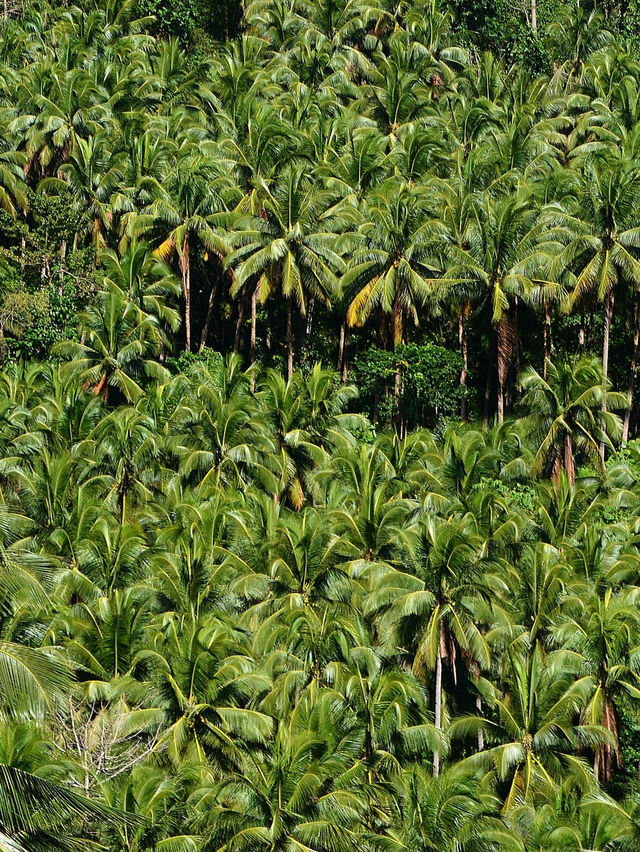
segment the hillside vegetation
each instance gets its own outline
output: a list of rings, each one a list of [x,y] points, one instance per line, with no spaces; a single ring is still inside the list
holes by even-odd
[[[366,0],[257,0],[251,3],[88,0],[78,6],[6,3],[0,21],[0,851],[17,852],[452,852],[637,852],[640,842],[640,452],[635,386],[640,325],[640,62],[637,3],[370,2]]]

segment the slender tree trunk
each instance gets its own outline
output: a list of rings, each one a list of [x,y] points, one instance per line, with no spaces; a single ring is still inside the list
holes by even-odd
[[[257,315],[257,288],[254,288],[251,297],[251,318],[250,341],[250,361],[252,368],[255,363],[256,357],[256,337]],[[255,374],[253,371],[251,375],[250,386],[251,392],[255,391]]]
[[[638,347],[640,335],[640,305],[636,295],[636,301],[634,313],[633,341],[628,390],[628,407],[625,413],[624,420],[622,438],[622,447],[626,446],[628,439],[630,422],[633,406],[635,385],[637,370],[637,363]]]
[[[312,331],[313,317],[315,303],[315,299],[312,297],[309,301],[307,312],[306,335],[308,337],[310,336]]]
[[[564,468],[571,486],[575,483],[575,462],[573,450],[573,446],[571,434],[567,431],[565,434],[564,449]]]
[[[344,318],[340,325],[339,340],[338,350],[337,365],[337,371],[341,372],[343,368],[344,358],[345,343],[346,329],[346,323]]]
[[[250,310],[251,310],[250,329],[250,358],[251,364],[254,364],[256,359],[257,322],[257,289],[254,289],[251,295]]]
[[[393,306],[392,319],[393,349],[396,350],[398,345],[404,343],[404,321],[403,310],[396,298]],[[403,420],[400,406],[400,402],[402,383],[402,374],[399,360],[397,360],[394,381],[394,404],[396,415],[396,426],[400,437],[402,438],[403,426]]]
[[[480,752],[484,750],[484,736],[483,732],[480,728],[478,731],[478,751]],[[478,710],[478,714],[481,715],[482,713],[482,699],[480,695],[476,695],[476,709]]]
[[[234,339],[234,353],[239,353],[242,343],[242,329],[244,321],[245,305],[245,300],[242,296],[238,304],[238,314],[236,324]]]
[[[348,357],[350,337],[350,333],[348,328],[346,328],[345,333],[344,350],[343,354],[342,371],[342,383],[346,384],[348,379],[349,357]]]
[[[606,393],[608,374],[609,347],[611,323],[613,314],[614,300],[614,296],[613,292],[609,292],[605,299],[605,310],[603,340],[602,360],[603,372],[603,388],[602,411],[606,411]],[[603,463],[605,458],[605,444],[603,440],[600,445],[600,453]]]
[[[180,261],[182,276],[183,296],[185,303],[185,327],[186,351],[191,351],[191,304],[190,281],[190,263],[189,252],[190,250],[188,237],[185,237],[182,254]]]
[[[60,249],[60,259],[59,282],[59,294],[61,297],[63,293],[64,277],[64,264],[66,256],[67,246],[67,241],[62,239]]]
[[[579,352],[581,356],[584,354],[585,344],[585,313],[584,308],[585,307],[581,306],[580,318],[579,335],[578,343],[579,347]]]
[[[504,388],[500,381],[498,382],[497,405],[497,421],[499,425],[504,423]]]
[[[521,384],[520,380],[521,372],[521,353],[519,333],[519,298],[516,296],[514,300],[513,313],[513,323],[510,322],[510,327],[513,333],[512,359],[515,366],[515,385],[519,395],[521,392]],[[509,392],[509,410],[511,410],[513,401]],[[511,365],[510,363],[507,368],[510,369]]]
[[[551,328],[551,317],[549,303],[545,301],[544,308],[545,314],[544,337],[544,354],[543,377],[546,381],[548,373],[548,364],[551,358],[552,345]]]
[[[442,659],[439,650],[436,659],[435,686],[435,725],[438,730],[441,730],[442,720]],[[435,750],[433,756],[433,774],[435,778],[439,775],[440,767],[440,755],[438,750]]]
[[[291,299],[287,297],[287,371],[288,379],[292,379],[293,369],[294,346],[293,333],[292,306]]]
[[[537,0],[531,0],[531,26],[534,33],[537,36],[538,29],[537,24]]]
[[[435,726],[439,732],[442,728],[442,646],[444,642],[442,627],[440,627],[439,643],[436,658],[434,708],[434,720]],[[438,750],[435,750],[433,756],[433,776],[438,777],[440,770],[440,755]]]
[[[488,426],[492,387],[494,371],[492,368],[491,358],[488,363],[486,380],[485,385],[483,415],[483,424],[485,428]]]
[[[498,395],[497,402],[497,414],[498,424],[502,424],[504,420],[506,386],[512,364],[514,349],[514,324],[510,316],[505,312],[498,322],[496,330],[497,370]]]
[[[459,343],[463,364],[459,380],[462,391],[460,406],[462,419],[466,420],[468,416],[467,382],[468,378],[468,342],[465,319],[468,314],[469,304],[467,303],[464,310],[459,316]]]
[[[217,281],[216,284],[212,286],[210,293],[205,320],[201,334],[199,349],[201,353],[207,344],[209,332],[217,290]]]

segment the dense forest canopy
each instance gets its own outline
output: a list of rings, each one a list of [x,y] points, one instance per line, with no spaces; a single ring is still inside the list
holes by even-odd
[[[92,849],[176,852],[635,852],[640,846],[640,449],[636,379],[640,315],[640,4],[628,2],[369,0],[83,0],[79,5],[7,0],[0,13],[0,849],[9,852]]]

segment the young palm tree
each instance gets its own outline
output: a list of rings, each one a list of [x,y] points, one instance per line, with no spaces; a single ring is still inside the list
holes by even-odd
[[[535,469],[549,475],[557,482],[561,470],[565,471],[571,486],[576,481],[576,453],[600,470],[604,470],[599,444],[604,440],[609,446],[621,437],[622,425],[619,417],[612,413],[612,409],[625,409],[628,401],[624,395],[610,391],[604,377],[601,363],[595,359],[584,357],[556,364],[548,362],[546,380],[532,368],[523,374],[522,383],[524,394],[521,405],[527,416],[526,425],[539,448],[534,461]]]
[[[100,294],[94,304],[89,305],[79,318],[85,337],[84,342],[64,341],[56,345],[54,353],[70,360],[65,369],[66,374],[77,376],[82,384],[96,394],[101,394],[105,402],[109,401],[109,388],[116,388],[126,400],[134,401],[144,394],[140,382],[143,378],[162,380],[168,377],[166,369],[153,358],[160,349],[161,337],[156,318],[143,312],[117,287],[112,285]]]

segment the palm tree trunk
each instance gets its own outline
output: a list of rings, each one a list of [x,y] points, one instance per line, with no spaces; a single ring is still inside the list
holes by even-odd
[[[350,339],[350,333],[348,327],[345,331],[345,337],[343,357],[342,370],[342,383],[346,384],[348,377],[349,360],[348,355],[348,350]]]
[[[580,316],[579,337],[578,341],[579,347],[579,351],[580,355],[583,355],[585,346],[585,313],[584,308],[582,305]]]
[[[497,375],[498,389],[497,410],[498,424],[502,424],[504,420],[504,413],[506,386],[512,362],[514,349],[514,325],[510,316],[505,312],[498,322],[496,331],[497,345]]]
[[[199,349],[201,353],[206,345],[209,333],[210,325],[213,313],[214,304],[217,291],[217,281],[216,284],[211,288],[205,320],[201,334]]]
[[[403,310],[397,298],[393,306],[392,316],[393,348],[396,351],[397,345],[404,343],[404,319]],[[396,419],[396,424],[399,436],[402,437],[403,427],[403,422],[402,413],[400,409],[400,401],[402,382],[402,376],[400,362],[401,361],[397,360],[394,381],[394,403]]]
[[[307,312],[306,335],[308,337],[310,336],[312,331],[313,317],[315,302],[315,298],[311,297],[308,305]]]
[[[251,364],[255,363],[256,355],[256,342],[257,320],[257,291],[255,288],[251,297],[251,315],[250,338],[250,358]]]
[[[346,323],[344,318],[340,325],[339,340],[338,350],[337,365],[337,371],[341,372],[343,368],[344,358],[345,343],[346,331]]]
[[[434,709],[434,717],[435,727],[440,731],[442,727],[442,652],[441,647],[444,642],[444,638],[442,634],[442,626],[440,632],[439,644],[436,657],[435,682]],[[440,755],[438,750],[435,750],[433,756],[433,776],[438,777],[440,769]]]
[[[605,310],[603,340],[602,360],[603,372],[603,388],[602,411],[606,411],[606,391],[608,375],[609,348],[611,324],[613,314],[614,300],[614,292],[609,292],[605,299]],[[603,440],[600,445],[600,453],[603,463],[605,458],[605,445]]]
[[[571,486],[575,483],[575,461],[573,452],[572,439],[571,434],[567,431],[565,435],[564,450],[564,468]]]
[[[636,296],[636,301],[634,313],[633,343],[628,390],[628,407],[625,413],[624,420],[622,438],[622,447],[626,446],[628,439],[630,422],[633,406],[633,401],[637,369],[637,363],[638,347],[640,335],[640,305]]]
[[[551,358],[552,341],[551,332],[551,319],[550,308],[548,302],[545,302],[544,307],[545,314],[544,337],[544,354],[543,377],[546,381],[548,372],[548,363]]]
[[[185,327],[186,351],[191,351],[191,308],[190,275],[189,242],[188,237],[185,237],[180,263],[182,275],[183,296],[185,303]]]
[[[242,329],[244,321],[245,305],[245,300],[242,296],[238,304],[238,314],[236,324],[234,339],[234,353],[238,353],[240,350],[242,342]]]
[[[251,296],[251,317],[250,340],[250,361],[252,367],[255,364],[256,356],[256,337],[257,315],[257,290],[255,287]],[[251,375],[250,387],[252,393],[255,389],[255,374],[253,371]]]
[[[67,246],[67,241],[63,239],[60,246],[60,260],[59,279],[59,283],[58,292],[61,297],[63,293],[64,277],[64,263],[66,258]]]
[[[287,373],[289,381],[292,377],[293,371],[294,344],[293,335],[292,308],[291,299],[287,297]]]
[[[465,319],[469,311],[469,304],[468,301],[464,309],[459,316],[459,343],[463,364],[459,381],[462,391],[460,406],[461,406],[461,416],[465,421],[468,417],[467,381],[468,379],[468,342]]]
[[[480,752],[484,750],[484,735],[482,729],[478,729],[478,751]],[[480,716],[482,713],[482,699],[480,695],[476,695],[476,708]]]

